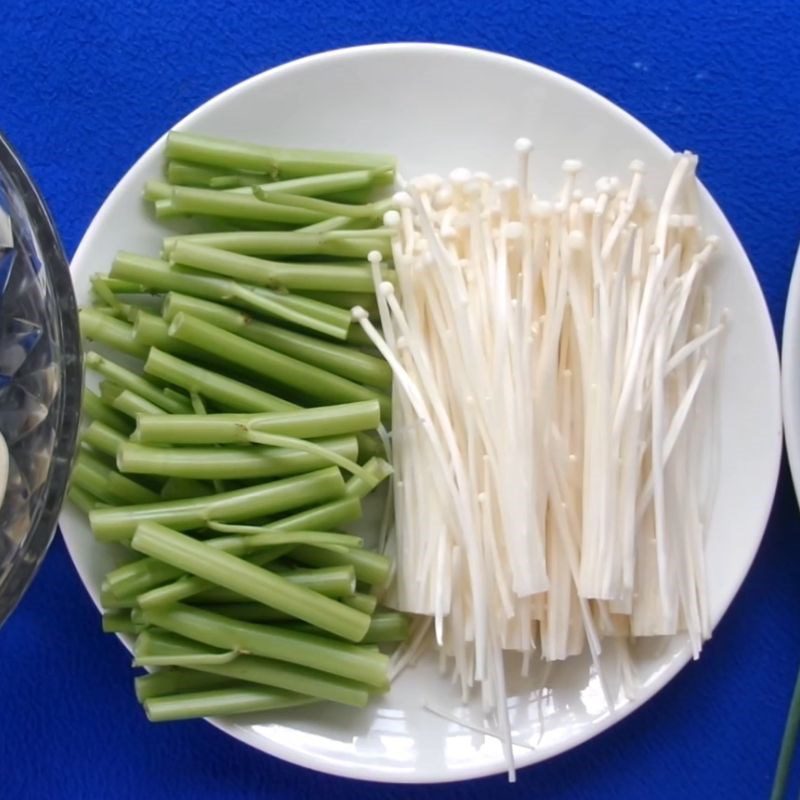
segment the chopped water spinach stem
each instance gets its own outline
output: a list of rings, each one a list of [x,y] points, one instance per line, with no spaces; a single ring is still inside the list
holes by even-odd
[[[87,388],[82,406],[86,422],[68,496],[88,518],[97,541],[122,543],[139,556],[110,570],[101,584],[104,631],[136,636],[135,664],[156,671],[135,679],[137,697],[152,721],[271,711],[323,700],[363,708],[375,692],[388,689],[388,659],[373,643],[398,641],[403,630],[399,617],[389,626],[375,596],[359,591],[366,578],[383,576],[384,559],[340,558],[372,541],[341,530],[362,516],[362,500],[392,472],[380,453],[376,430],[390,419],[392,372],[351,319],[354,302],[375,310],[375,267],[365,260],[370,251],[381,251],[380,279],[393,283],[390,236],[382,217],[395,203],[385,192],[395,180],[395,161],[390,156],[262,146],[173,131],[167,139],[164,178],[149,180],[142,189],[157,218],[191,216],[197,234],[166,235],[160,256],[119,251],[108,274],[92,277],[93,305],[80,311],[81,332],[87,344],[86,367],[99,378],[99,394]],[[322,553],[319,566],[301,558],[305,547]]]

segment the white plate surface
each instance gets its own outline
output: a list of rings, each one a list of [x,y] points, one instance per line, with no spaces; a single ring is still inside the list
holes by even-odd
[[[800,499],[800,249],[798,249],[793,271],[786,305],[781,349],[782,367],[782,392],[784,432],[788,458],[796,494]]]
[[[385,151],[398,155],[403,175],[447,171],[461,165],[503,176],[514,171],[514,138],[525,135],[535,142],[534,180],[542,192],[554,190],[560,181],[560,162],[574,156],[587,164],[586,185],[602,174],[624,175],[633,157],[646,161],[651,190],[659,191],[668,172],[671,154],[663,142],[619,108],[580,85],[538,66],[487,52],[437,45],[397,44],[356,48],[318,55],[276,68],[233,87],[196,110],[177,126],[185,130],[285,145]],[[743,580],[761,540],[776,486],[781,446],[780,393],[777,349],[764,300],[750,263],[729,224],[708,193],[701,190],[701,213],[705,231],[719,235],[721,246],[714,278],[715,303],[730,310],[732,325],[726,339],[720,377],[721,476],[708,542],[711,619],[718,622]],[[426,700],[478,722],[474,709],[460,707],[455,693],[429,662],[402,674],[389,693],[364,710],[323,706],[238,721],[212,721],[224,731],[265,752],[308,767],[354,778],[401,782],[457,781],[504,770],[500,742],[434,716],[421,708]],[[519,767],[565,751],[611,726],[661,689],[690,658],[684,640],[676,639],[640,647],[640,695],[608,711],[597,682],[580,659],[555,668],[548,697],[537,705],[524,681],[513,680],[509,688],[514,741],[536,746],[514,748]],[[80,300],[86,300],[89,275],[108,266],[118,248],[157,254],[162,234],[140,200],[144,180],[160,174],[163,141],[157,141],[119,183],[95,217],[73,260],[72,271]],[[97,603],[101,576],[114,564],[115,551],[94,543],[83,516],[67,505],[61,519],[62,532],[84,584]],[[800,409],[800,373],[792,375],[790,408]],[[795,448],[792,465],[797,469],[800,450]]]

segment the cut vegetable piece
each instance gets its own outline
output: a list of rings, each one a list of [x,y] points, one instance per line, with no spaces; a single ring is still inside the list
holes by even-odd
[[[88,388],[84,388],[83,397],[83,408],[90,417],[108,426],[121,435],[128,436],[133,430],[133,423],[123,415],[114,410],[108,405],[94,392]]]
[[[376,229],[365,231],[340,230],[321,232],[300,232],[244,231],[195,234],[167,237],[164,241],[164,251],[169,254],[178,241],[182,240],[249,255],[266,256],[298,256],[323,255],[348,258],[366,258],[369,251],[378,250],[386,258],[390,253],[387,231]],[[178,292],[185,290],[175,287]],[[345,234],[340,237],[333,234]]]
[[[299,292],[371,292],[372,278],[368,267],[342,264],[321,263],[280,262],[230,252],[185,241],[178,241],[169,254],[172,263],[257,286]],[[389,280],[392,274],[387,272],[384,277]]]
[[[156,386],[145,379],[105,358],[96,353],[90,352],[85,355],[85,365],[125,389],[129,390],[170,413],[187,413],[191,410],[190,405],[178,402],[165,396]]]
[[[274,660],[245,655],[240,655],[228,663],[214,663],[198,664],[197,669],[235,680],[278,688],[315,698],[363,708],[369,700],[368,686],[310,668]],[[137,657],[159,655],[166,660],[219,651],[209,651],[209,647],[175,635],[156,631],[144,631],[137,640],[135,652]]]
[[[362,479],[370,488],[374,488],[377,484],[370,472],[362,467],[353,460],[348,458],[313,441],[299,438],[273,434],[251,427],[248,431],[248,439],[252,444],[265,445],[273,447],[294,448],[300,451],[319,456],[329,463],[334,464],[349,473]]]
[[[324,220],[328,215],[321,212],[266,202],[252,196],[228,193],[210,189],[178,186],[170,188],[170,193],[165,199],[169,204],[169,214],[164,214],[157,205],[157,216],[168,215],[174,212],[215,217],[285,223],[292,225],[305,225]]]
[[[167,135],[166,150],[167,157],[215,167],[266,173],[285,178],[343,172],[361,169],[389,171],[394,169],[395,160],[392,156],[316,150],[291,149],[236,142],[230,140],[172,131]]]
[[[150,609],[144,612],[144,619],[149,623],[190,639],[224,650],[233,650],[306,666],[383,689],[387,687],[386,670],[388,659],[382,654],[330,638],[289,630],[276,626],[259,625],[228,619],[218,614],[177,604],[167,609]]]
[[[120,390],[120,387],[109,387],[108,398],[113,408],[121,412],[134,419],[140,414],[165,416],[169,413],[162,408],[128,389]],[[173,402],[168,396],[166,400]],[[107,384],[102,387],[104,389],[109,385]]]
[[[72,480],[75,485],[102,501],[109,504],[126,503],[141,503],[151,501],[158,497],[154,492],[123,476],[108,467],[83,447],[79,450],[73,470]]]
[[[217,586],[207,580],[191,575],[186,575],[173,582],[165,584],[137,596],[137,603],[142,608],[168,605],[191,598],[195,603],[216,605],[247,602],[246,597],[234,591]],[[350,565],[323,569],[282,571],[278,573],[289,582],[331,598],[338,598],[352,593],[356,585],[355,571]],[[261,566],[266,566],[292,550],[293,544],[284,546],[277,544],[248,557],[249,562]],[[264,621],[286,618],[286,614],[271,607],[263,606],[266,614],[254,621]],[[220,608],[219,613],[228,613]]]
[[[106,581],[116,597],[123,599],[131,599],[149,590],[179,578],[182,574],[179,570],[149,557],[121,566],[106,575]],[[333,501],[289,515],[271,523],[270,527],[273,531],[322,530],[330,529],[357,520],[361,515],[361,505],[358,498],[350,497]],[[277,552],[279,557],[283,552],[282,547],[268,548],[266,554],[269,559]],[[265,552],[250,557],[252,562],[263,564],[268,563],[263,559]],[[234,602],[228,594],[226,599],[219,602]],[[326,593],[315,585],[314,590]],[[319,569],[308,572],[321,573]],[[220,540],[213,540],[217,547]],[[350,580],[346,576],[347,586]]]
[[[393,178],[392,171],[355,170],[351,171],[311,176],[257,184],[248,187],[234,188],[229,189],[230,193],[254,193],[267,195],[274,192],[287,193],[300,196],[315,197],[371,187],[392,182]]]
[[[133,549],[177,567],[192,574],[305,621],[321,629],[355,642],[361,641],[369,626],[369,616],[288,581],[267,570],[165,527],[151,523],[143,523],[137,527],[131,542]]]
[[[345,494],[351,497],[363,498],[376,486],[392,474],[393,470],[390,464],[382,458],[373,456],[364,465],[364,470],[371,475],[371,480],[365,480],[359,475],[354,475],[349,478],[346,484]]]
[[[109,346],[119,351],[138,358],[145,358],[148,349],[135,340],[133,328],[129,323],[113,318],[90,309],[81,309],[79,316],[81,334],[88,340],[96,341]]]
[[[174,444],[226,444],[247,443],[250,430],[309,439],[347,434],[373,429],[379,424],[379,407],[376,401],[369,400],[331,406],[254,414],[171,415],[167,418],[157,415],[142,415],[138,417],[135,435],[136,440],[143,443]]]
[[[270,529],[275,530],[293,531],[302,530],[328,530],[355,521],[360,518],[362,509],[360,499],[356,497],[346,497],[303,510],[270,523]]]
[[[292,550],[292,558],[304,564],[320,567],[340,565],[353,565],[358,580],[373,585],[381,585],[385,583],[390,574],[391,563],[387,557],[371,551],[351,549],[345,550],[334,550],[327,547],[313,545],[302,545]]]
[[[409,625],[407,616],[401,613],[392,611],[385,611],[374,614],[371,618],[370,626],[360,644],[381,644],[404,641],[408,637]],[[298,631],[317,632],[312,626],[301,623],[290,623],[291,628]]]
[[[268,203],[274,203],[290,207],[319,213],[328,218],[332,216],[345,216],[357,219],[375,219],[382,215],[381,206],[370,202],[359,204],[337,202],[331,199],[324,199],[277,191],[273,186],[266,189],[254,186],[253,193],[258,199]]]
[[[103,612],[102,623],[102,630],[106,633],[117,633],[134,634],[138,633],[138,627],[131,619],[130,613],[126,611]]]
[[[213,519],[232,522],[285,511],[336,497],[344,492],[344,483],[338,469],[331,467],[265,484],[194,499],[169,501],[95,510],[90,513],[90,523],[95,536],[103,541],[124,540],[132,536],[137,526],[143,522],[156,522],[182,531],[200,527]]]
[[[158,670],[146,675],[135,678],[134,685],[137,699],[142,702],[150,698],[167,695],[188,693],[231,686],[234,682],[224,677],[210,673],[180,668],[168,668]]]
[[[242,479],[282,477],[300,474],[326,466],[330,462],[324,457],[293,448],[263,447],[191,447],[168,448],[144,445],[126,441],[122,436],[107,442],[103,440],[99,449],[113,444],[118,447],[117,464],[121,472],[203,479]],[[355,459],[358,454],[357,438],[350,436],[340,437],[315,440],[320,445],[350,459]],[[97,433],[89,437],[90,426],[85,435],[86,443],[93,444]]]
[[[234,534],[246,551],[274,545],[296,545],[305,544],[331,547],[336,549],[362,548],[364,543],[362,538],[353,534],[336,532],[297,530],[288,531],[266,526],[239,525],[213,522],[207,523],[210,529],[221,533]]]
[[[84,429],[82,437],[82,441],[99,452],[112,457],[116,459],[119,449],[127,442],[127,438],[112,428],[105,424],[96,420]]]
[[[160,722],[204,717],[243,714],[286,708],[307,704],[315,701],[306,696],[271,688],[258,687],[247,684],[238,684],[230,687],[146,698],[143,703],[148,719],[152,722]]]
[[[104,584],[108,593],[117,601],[134,600],[138,594],[145,591],[153,586],[159,585],[179,577],[182,572],[170,566],[151,558],[143,558],[122,565],[107,573]],[[102,598],[104,608],[110,607],[111,603],[107,602],[106,598]]]
[[[149,350],[151,348],[158,348],[163,351],[182,358],[189,358],[195,360],[207,361],[211,358],[204,352],[169,337],[167,322],[159,316],[140,309],[135,315],[133,322],[133,335],[135,340]],[[144,358],[149,354],[146,352]]]
[[[198,319],[181,313],[174,318],[170,326],[170,334],[186,342],[207,350],[213,349],[232,363],[258,375],[291,388],[326,403],[343,403],[367,400],[377,400],[380,404],[383,419],[390,414],[390,401],[387,396],[334,374],[262,346]]]
[[[263,411],[268,412],[285,410],[296,408],[295,404],[242,382],[178,358],[153,347],[150,351],[144,366],[145,373],[162,380],[167,380],[191,392],[195,392],[224,407],[240,411]]]
[[[366,594],[359,592],[355,593],[341,598],[342,602],[360,610],[370,615],[374,614],[377,604],[377,596]]]
[[[299,296],[279,293],[268,289],[214,276],[198,271],[171,265],[166,262],[122,251],[118,253],[112,265],[112,274],[119,277],[137,280],[150,289],[158,291],[176,291],[202,298],[231,303],[256,311],[334,338],[345,339],[350,322],[349,315],[340,308]]]
[[[68,492],[68,498],[75,506],[85,513],[88,514],[92,509],[101,505],[101,501],[88,491],[76,485],[70,485]]]
[[[221,179],[230,182],[245,181],[262,182],[266,180],[266,174],[237,174],[229,169],[204,166],[178,160],[169,160],[166,166],[166,177],[170,184],[207,187],[214,188],[213,183],[214,179]]]
[[[152,490],[112,470],[107,477],[108,485],[109,490],[121,501],[125,503],[150,503],[159,501],[159,495]]]
[[[272,349],[358,382],[386,389],[391,383],[391,370],[383,360],[362,352],[352,347],[328,342],[254,319],[244,312],[213,302],[176,293],[169,293],[164,304],[164,317],[170,321],[179,313],[185,313]]]

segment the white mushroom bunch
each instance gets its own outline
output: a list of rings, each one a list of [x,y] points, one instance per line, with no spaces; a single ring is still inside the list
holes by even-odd
[[[559,662],[588,648],[596,665],[605,639],[687,633],[695,655],[710,633],[704,558],[704,537],[713,495],[715,410],[713,362],[726,314],[714,313],[708,274],[717,239],[703,236],[698,219],[694,154],[676,155],[673,171],[657,203],[645,194],[645,165],[634,160],[627,183],[602,177],[589,193],[580,189],[581,163],[564,161],[564,184],[556,197],[540,197],[529,179],[530,141],[516,142],[519,166],[517,178],[494,181],[489,175],[458,168],[446,178],[428,174],[406,184],[384,222],[393,229],[392,250],[398,285],[380,281],[380,255],[372,257],[380,315],[380,333],[359,307],[352,312],[395,372],[391,439],[396,521],[388,545],[396,556],[396,575],[389,599],[397,608],[432,619],[436,645],[466,697],[477,687],[487,711],[496,711],[500,733],[508,743],[503,652],[522,652],[524,671],[532,657]]]

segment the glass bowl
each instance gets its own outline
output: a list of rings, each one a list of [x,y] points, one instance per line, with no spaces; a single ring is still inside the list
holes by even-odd
[[[82,376],[77,309],[65,254],[46,206],[18,156],[0,134],[0,625],[9,616],[34,576],[50,544],[67,487],[79,426]]]

